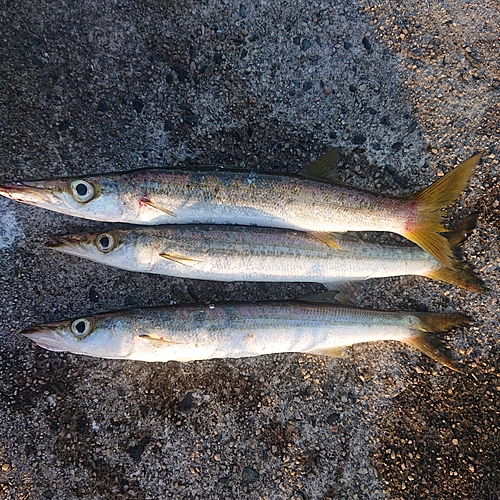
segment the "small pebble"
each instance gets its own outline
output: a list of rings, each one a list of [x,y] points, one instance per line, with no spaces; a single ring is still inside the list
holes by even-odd
[[[143,110],[144,106],[144,102],[139,98],[135,98],[132,103],[133,106],[137,113],[140,114]]]
[[[242,480],[245,482],[254,482],[259,480],[260,476],[253,468],[249,467],[245,467],[243,470],[242,475]]]
[[[340,419],[340,413],[336,412],[332,413],[327,417],[327,422],[330,424],[332,424],[339,421]]]
[[[104,112],[108,110],[108,104],[103,100],[102,100],[98,103],[97,110],[97,111]]]
[[[311,81],[307,81],[305,82],[304,82],[303,86],[303,90],[306,91],[310,90],[312,87],[313,86]]]
[[[188,392],[185,396],[178,404],[178,410],[182,412],[188,412],[193,407],[194,401],[193,396],[191,392]]]
[[[89,297],[90,301],[94,303],[98,303],[99,301],[99,296],[94,285],[93,284],[90,288],[89,293]]]
[[[186,124],[191,125],[196,125],[198,122],[198,116],[194,114],[187,114],[183,116],[183,120]]]
[[[360,145],[365,143],[366,142],[366,138],[364,135],[360,134],[356,134],[353,139],[354,144]]]

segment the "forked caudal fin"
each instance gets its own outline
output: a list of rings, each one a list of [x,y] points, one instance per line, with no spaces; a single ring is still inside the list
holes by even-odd
[[[431,279],[445,282],[474,292],[481,293],[488,291],[479,277],[476,276],[471,270],[467,269],[466,265],[460,262],[455,262],[453,268],[442,267],[436,270],[429,272],[426,276]]]
[[[434,280],[439,280],[474,292],[483,293],[488,290],[484,285],[481,279],[475,275],[471,269],[464,263],[460,261],[453,260],[453,268],[443,267],[433,270],[426,274],[427,277]],[[450,250],[453,250],[465,241],[476,225],[477,215],[473,214],[460,220],[450,232],[446,233],[445,236],[449,243]]]
[[[455,371],[460,371],[456,363],[450,354],[449,348],[444,341],[434,334],[437,332],[445,331],[452,328],[469,322],[469,318],[460,314],[421,313],[412,313],[418,320],[419,324],[416,327],[413,334],[404,342],[413,347],[419,350],[431,358]]]
[[[442,222],[444,215],[442,209],[454,201],[465,187],[483,153],[478,153],[464,162],[431,185],[410,197],[409,202],[413,204],[413,216],[408,221],[403,235],[421,247],[446,267],[453,268],[453,257],[448,240],[439,233],[446,232]]]

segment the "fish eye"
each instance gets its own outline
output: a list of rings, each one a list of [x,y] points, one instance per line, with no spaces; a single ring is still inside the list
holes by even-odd
[[[95,194],[95,190],[93,186],[89,182],[82,180],[78,180],[71,183],[71,187],[72,193],[76,200],[80,202],[88,202],[93,198]]]
[[[91,329],[91,324],[89,320],[85,318],[79,318],[81,319],[74,320],[71,325],[71,331],[75,337],[80,338],[80,339],[86,337],[90,333]]]
[[[110,251],[114,248],[115,242],[115,240],[113,236],[109,233],[103,233],[99,235],[98,235],[96,239],[96,245],[99,250],[104,253],[106,253]]]

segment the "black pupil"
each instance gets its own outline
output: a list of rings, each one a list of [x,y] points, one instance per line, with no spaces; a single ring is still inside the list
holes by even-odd
[[[107,248],[108,247],[110,243],[109,241],[109,237],[107,236],[102,236],[100,239],[100,243],[103,248]]]
[[[88,190],[87,186],[85,184],[81,183],[77,185],[76,188],[77,193],[81,196],[85,196],[87,194]]]
[[[84,332],[86,328],[86,326],[85,322],[81,321],[77,323],[75,327],[76,329],[80,334]]]

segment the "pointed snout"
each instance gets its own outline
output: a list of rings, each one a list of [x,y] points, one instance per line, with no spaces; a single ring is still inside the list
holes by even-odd
[[[55,329],[55,325],[49,325],[48,324],[28,328],[19,333],[26,337],[41,347],[48,350],[57,352],[64,351],[65,349],[61,341],[62,340]]]
[[[37,205],[41,203],[56,203],[57,198],[53,194],[53,188],[45,186],[41,183],[34,182],[12,182],[0,185],[0,195],[16,201]]]
[[[55,249],[61,249],[64,247],[68,247],[88,242],[88,238],[86,234],[80,234],[76,235],[53,236],[43,244],[45,247]]]

